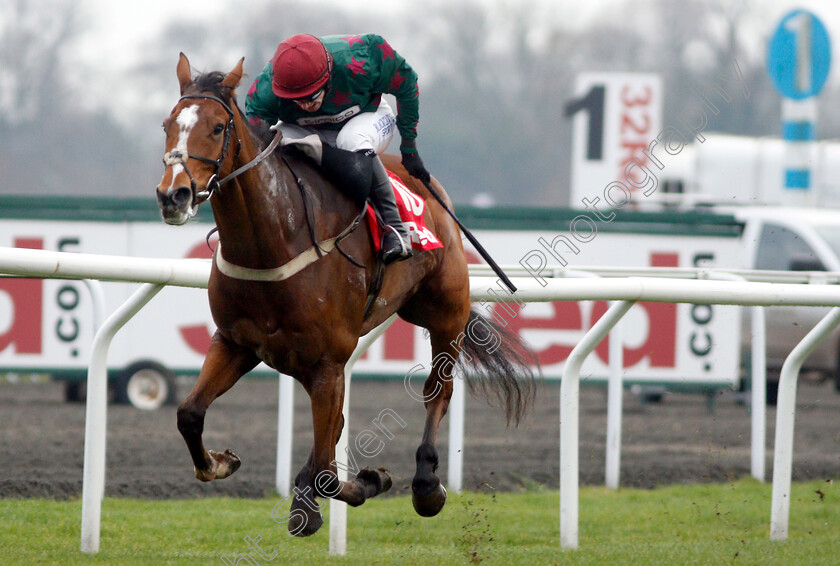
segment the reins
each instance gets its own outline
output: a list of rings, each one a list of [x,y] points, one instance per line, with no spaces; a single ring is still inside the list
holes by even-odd
[[[185,154],[176,150],[168,152],[164,155],[163,161],[166,166],[181,164],[190,179],[194,206],[209,199],[221,186],[258,165],[274,152],[281,140],[282,134],[278,128],[274,137],[267,147],[253,159],[221,179],[218,176],[225,160],[235,129],[234,112],[230,105],[220,98],[209,94],[191,94],[182,96],[180,100],[189,99],[205,99],[214,101],[220,104],[228,114],[228,121],[225,127],[223,143],[220,157],[215,160],[190,153]],[[361,268],[365,267],[340,248],[341,241],[352,233],[360,224],[365,212],[365,207],[351,224],[335,237],[318,242],[315,233],[306,191],[303,181],[296,173],[284,155],[282,160],[293,175],[300,190],[312,246],[282,266],[271,269],[255,269],[238,266],[227,262],[222,256],[220,242],[217,246],[214,256],[217,267],[226,276],[238,279],[257,281],[281,281],[290,277],[305,267],[336,249],[353,264]],[[198,192],[196,183],[187,166],[188,157],[215,166],[215,171],[208,181],[205,190]],[[237,138],[236,160],[241,150],[241,139]],[[209,243],[211,232],[207,237]]]
[[[235,170],[231,173],[219,181],[218,180],[217,188],[253,168],[267,158],[278,146],[281,140],[282,136],[281,132],[278,129],[274,137],[267,147],[251,161]]]

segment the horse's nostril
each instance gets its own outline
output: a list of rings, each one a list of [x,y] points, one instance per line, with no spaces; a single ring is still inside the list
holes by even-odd
[[[190,203],[192,199],[192,191],[187,187],[180,187],[170,194],[170,198],[175,205],[180,207]]]

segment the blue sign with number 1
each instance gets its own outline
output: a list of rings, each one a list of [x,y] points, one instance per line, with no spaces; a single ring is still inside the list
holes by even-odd
[[[831,60],[830,40],[826,28],[816,15],[806,10],[795,10],[786,15],[779,24],[770,42],[768,56],[768,71],[775,86],[783,96],[793,99],[804,99],[816,95],[822,88],[828,76]]]

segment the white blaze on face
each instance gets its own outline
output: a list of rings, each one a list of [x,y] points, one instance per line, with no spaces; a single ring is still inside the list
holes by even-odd
[[[194,104],[183,109],[179,114],[175,122],[180,125],[180,132],[177,149],[181,149],[186,150],[186,141],[192,129],[198,121],[198,105]]]
[[[176,143],[176,147],[168,150],[169,151],[175,150],[184,155],[188,154],[187,142],[191,132],[198,120],[198,105],[194,104],[182,109],[175,120],[179,127],[179,135]],[[176,177],[183,171],[183,164],[177,164],[173,167],[172,178],[172,183],[168,189],[173,191]]]

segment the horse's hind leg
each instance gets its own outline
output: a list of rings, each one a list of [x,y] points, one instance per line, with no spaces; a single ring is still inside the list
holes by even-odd
[[[433,278],[399,310],[399,314],[403,319],[429,330],[432,350],[432,366],[421,393],[411,386],[410,377],[406,383],[409,395],[424,403],[426,408],[426,417],[422,440],[416,452],[416,472],[412,482],[412,501],[417,513],[425,517],[435,516],[440,512],[446,502],[446,491],[435,473],[439,462],[436,446],[440,422],[447,412],[453,389],[453,379],[461,377],[455,374],[457,361],[460,356],[464,330],[470,315],[470,302],[466,261],[459,246],[451,246],[439,269],[439,275]]]
[[[452,393],[455,365],[460,353],[458,333],[432,334],[431,338],[433,359],[431,371],[424,384],[422,398],[426,408],[426,417],[422,440],[416,452],[416,472],[412,482],[412,501],[415,509],[420,516],[429,517],[437,515],[444,506],[446,499],[446,491],[435,473],[440,462],[436,446],[440,422],[446,414]],[[411,392],[414,397],[417,392]]]
[[[435,473],[440,462],[436,446],[440,422],[447,412],[453,389],[453,379],[460,378],[455,374],[457,361],[461,351],[462,333],[469,315],[470,304],[468,295],[461,293],[450,297],[463,296],[463,300],[451,302],[442,299],[439,294],[432,300],[424,300],[416,295],[400,312],[400,316],[412,323],[429,328],[432,351],[432,367],[421,392],[407,380],[406,385],[408,394],[426,405],[426,417],[422,440],[416,452],[416,472],[412,482],[412,499],[414,507],[419,515],[429,517],[437,515],[444,506],[446,499],[446,491]]]
[[[202,436],[206,411],[211,403],[230,388],[243,375],[255,367],[259,361],[253,354],[229,342],[217,332],[212,341],[197,381],[191,392],[180,405],[177,412],[178,428],[186,443],[194,464],[196,478],[202,481],[226,478],[240,467],[240,459],[229,450],[221,453],[206,450],[203,444]]]

